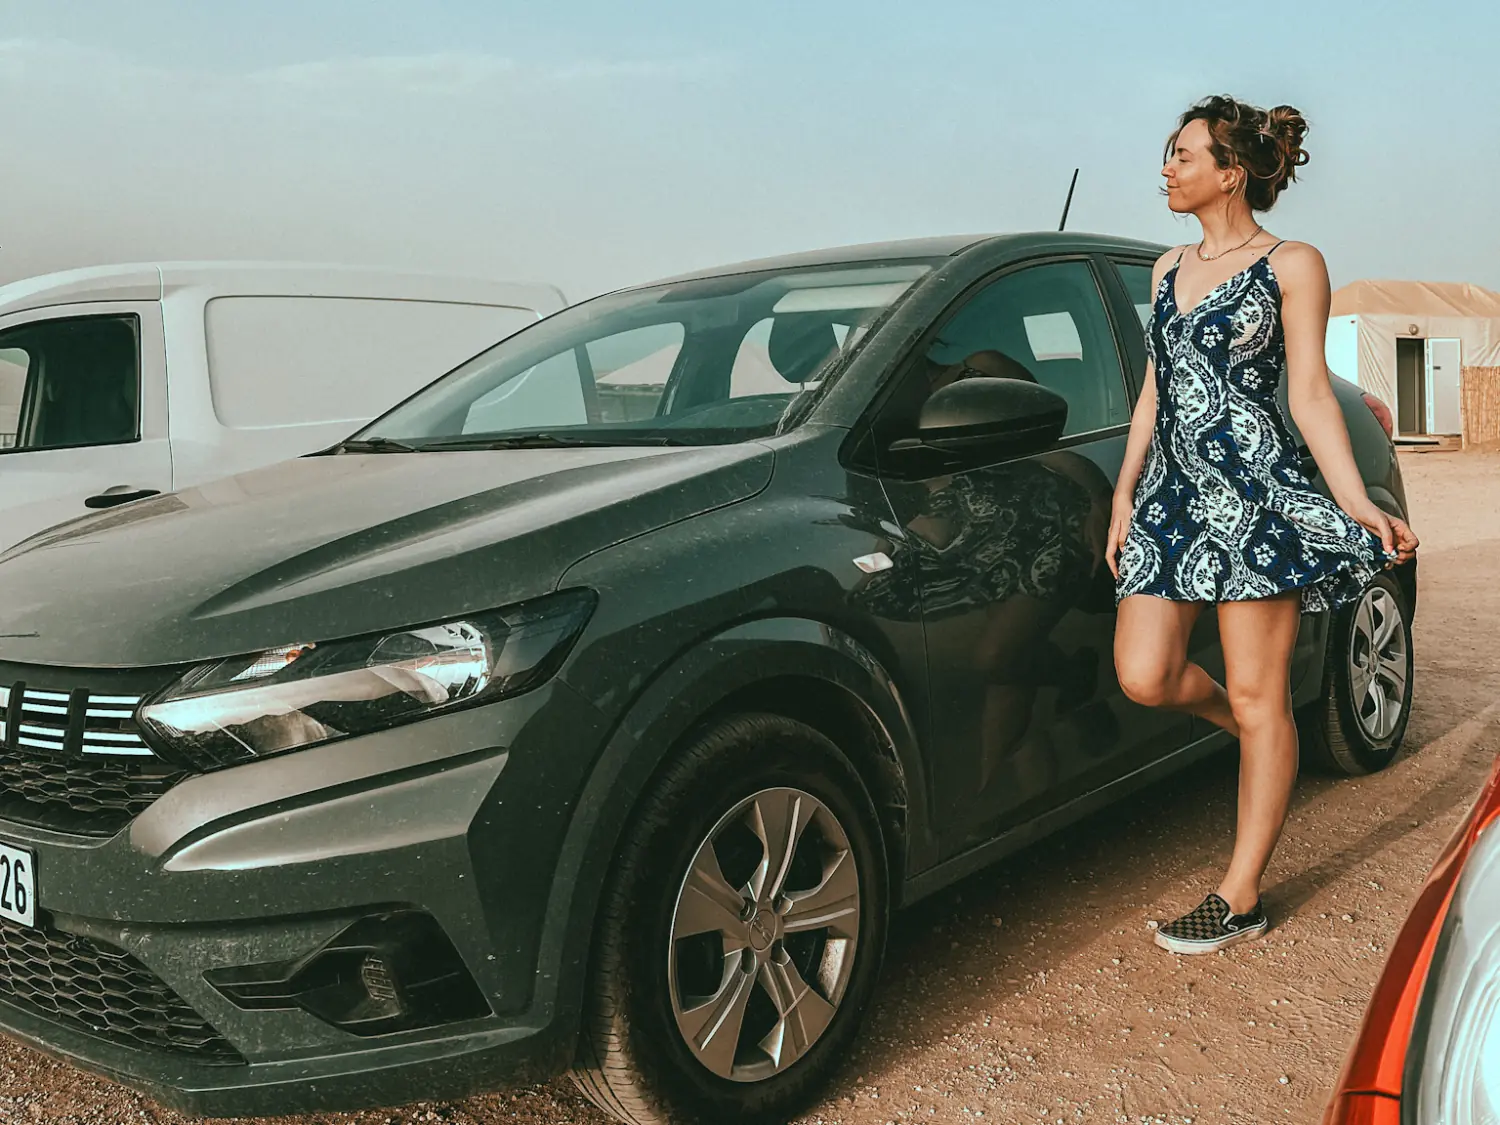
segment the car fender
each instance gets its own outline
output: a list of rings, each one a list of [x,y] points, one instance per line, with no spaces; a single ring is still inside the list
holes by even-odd
[[[580,793],[559,858],[546,913],[538,973],[539,999],[553,983],[559,1017],[577,1021],[596,913],[612,860],[635,808],[673,748],[703,720],[761,685],[790,677],[843,692],[864,714],[887,772],[886,784],[900,788],[905,840],[891,890],[898,902],[903,873],[930,862],[932,845],[919,741],[903,697],[889,674],[865,644],[824,622],[787,617],[764,617],[728,627],[683,652],[642,688],[614,725]]]

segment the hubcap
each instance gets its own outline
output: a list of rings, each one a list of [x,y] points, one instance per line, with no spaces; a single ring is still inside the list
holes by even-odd
[[[700,844],[679,890],[673,915],[668,964],[671,999],[678,1029],[697,1058],[716,1075],[735,1081],[754,1082],[784,1071],[808,1051],[829,1026],[844,995],[854,963],[861,907],[857,866],[845,830],[828,807],[808,792],[776,787],[752,794],[723,816]]]
[[[1365,590],[1354,614],[1348,656],[1353,708],[1363,730],[1370,739],[1379,742],[1388,739],[1396,729],[1405,703],[1408,651],[1407,630],[1396,601],[1388,591],[1378,585]]]

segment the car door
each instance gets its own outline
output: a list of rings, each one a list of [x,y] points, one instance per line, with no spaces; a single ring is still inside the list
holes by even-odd
[[[57,523],[171,488],[171,457],[167,433],[164,350],[159,306],[152,301],[60,307],[0,318],[0,550]]]
[[[1131,407],[1118,340],[1101,295],[1098,267],[1085,256],[1036,262],[1004,271],[972,288],[950,308],[899,381],[874,425],[882,481],[909,550],[916,551],[932,697],[931,784],[946,855],[961,851],[1117,776],[1148,747],[1170,748],[1186,740],[1190,722],[1182,714],[1143,708],[1124,698],[1113,671],[1114,582],[1103,556],[1113,488],[1123,459]],[[952,379],[990,376],[1030,379],[1059,392],[1070,405],[1064,434],[1051,450],[991,464],[918,449],[892,450],[891,443],[915,434],[917,413],[928,394]]]

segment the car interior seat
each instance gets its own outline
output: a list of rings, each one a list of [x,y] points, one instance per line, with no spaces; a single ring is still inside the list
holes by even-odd
[[[777,316],[773,322],[767,345],[768,353],[772,365],[780,375],[790,383],[804,384],[839,351],[839,342],[832,320],[825,314],[791,313]]]

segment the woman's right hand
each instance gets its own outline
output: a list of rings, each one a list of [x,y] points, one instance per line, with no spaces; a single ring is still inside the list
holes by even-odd
[[[1115,492],[1112,504],[1111,524],[1106,538],[1105,553],[1106,562],[1117,581],[1119,577],[1118,554],[1125,542],[1134,506],[1133,498],[1120,492]]]

